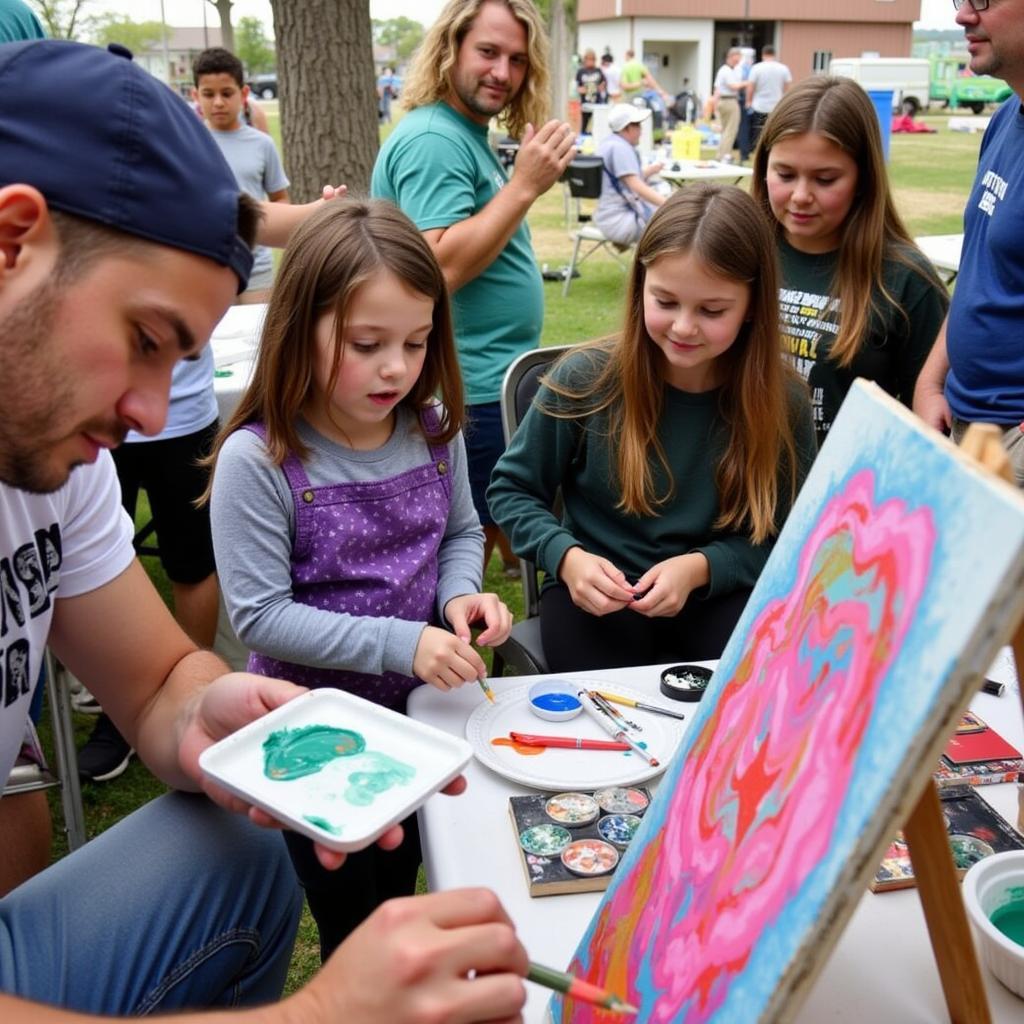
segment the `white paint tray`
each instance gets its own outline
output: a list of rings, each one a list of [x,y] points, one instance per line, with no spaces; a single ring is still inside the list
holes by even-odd
[[[459,775],[472,756],[472,748],[462,739],[337,689],[320,689],[302,695],[253,722],[205,750],[199,758],[200,768],[210,779],[295,830],[334,850],[350,852],[365,848]]]

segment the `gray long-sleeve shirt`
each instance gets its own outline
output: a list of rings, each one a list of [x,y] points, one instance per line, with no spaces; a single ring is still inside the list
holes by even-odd
[[[290,562],[295,525],[294,500],[283,470],[273,464],[261,439],[249,430],[239,430],[226,440],[216,464],[210,512],[217,569],[232,625],[248,649],[288,662],[375,674],[391,671],[411,675],[414,653],[425,624],[391,617],[369,617],[321,610],[293,600]],[[395,430],[386,444],[372,451],[352,450],[327,439],[300,420],[298,434],[311,450],[302,465],[313,487],[388,479],[430,460],[429,450],[411,411],[399,406]],[[454,597],[479,591],[482,583],[483,533],[470,494],[463,437],[459,435],[449,446],[452,492],[449,518],[439,553],[437,608],[439,623],[445,604]]]

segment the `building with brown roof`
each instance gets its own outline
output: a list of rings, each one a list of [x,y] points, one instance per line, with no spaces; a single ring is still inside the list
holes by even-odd
[[[663,88],[674,94],[682,90],[686,78],[701,96],[709,95],[716,71],[730,46],[751,47],[759,58],[762,45],[773,44],[780,60],[789,66],[795,81],[827,69],[832,57],[886,56],[906,57],[911,55],[913,21],[920,18],[921,0],[578,0],[578,44],[580,52],[592,47],[598,54],[609,48],[620,67],[628,48],[644,61]]]

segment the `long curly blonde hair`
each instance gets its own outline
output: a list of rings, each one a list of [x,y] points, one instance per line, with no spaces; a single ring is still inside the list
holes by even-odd
[[[499,117],[510,137],[521,138],[528,123],[538,127],[547,121],[549,114],[549,51],[547,35],[540,15],[531,0],[449,0],[414,55],[402,88],[402,107],[410,110],[449,98],[452,93],[451,77],[462,42],[484,3],[501,3],[524,26],[527,36],[528,69],[521,88]]]

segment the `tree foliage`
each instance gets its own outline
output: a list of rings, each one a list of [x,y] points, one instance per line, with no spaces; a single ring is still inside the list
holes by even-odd
[[[88,7],[90,0],[30,0],[30,4],[38,14],[47,33],[51,38],[75,40],[86,27],[83,9]]]
[[[383,46],[395,47],[397,61],[406,61],[421,43],[425,33],[424,26],[419,22],[403,16],[384,20],[373,19],[372,24],[373,38],[376,43]]]
[[[163,37],[163,25],[158,21],[135,22],[129,18],[111,13],[106,13],[91,20],[90,27],[93,41],[99,45],[105,46],[110,43],[120,43],[136,54],[141,52],[160,42]]]
[[[252,17],[243,17],[239,22],[235,32],[236,56],[241,60],[250,76],[271,70],[275,67],[276,56],[264,29],[263,23],[259,19]]]

